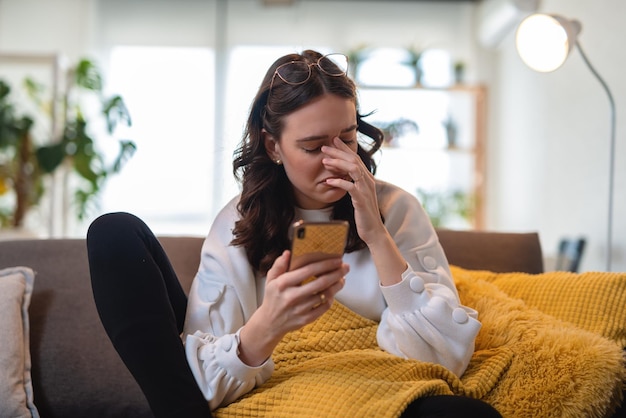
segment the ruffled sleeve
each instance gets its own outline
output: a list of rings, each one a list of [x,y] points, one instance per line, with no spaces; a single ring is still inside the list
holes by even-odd
[[[263,278],[257,277],[249,266],[244,252],[241,248],[230,245],[234,223],[237,218],[235,206],[234,200],[220,212],[202,247],[200,266],[190,289],[185,323],[182,337],[188,362],[200,389],[209,402],[211,410],[226,405],[252,390],[256,386],[268,380],[275,368],[271,358],[258,367],[250,367],[241,361],[238,354],[240,330],[257,308],[263,292]]]
[[[381,287],[385,298],[389,306],[383,313],[377,334],[378,343],[384,350],[402,357],[441,364],[459,376],[463,374],[470,360],[474,350],[474,340],[481,327],[476,310],[460,305],[455,293],[446,286],[438,283],[427,282],[409,268],[403,275],[403,281],[393,286]]]
[[[270,377],[274,369],[274,365],[271,359],[257,367],[251,367],[242,362],[238,356],[239,332],[218,337],[198,331],[196,333],[186,336],[185,345],[186,354],[195,378],[212,410],[232,402],[264,382]]]

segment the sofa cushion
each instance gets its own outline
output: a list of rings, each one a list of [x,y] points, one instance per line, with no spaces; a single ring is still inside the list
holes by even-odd
[[[204,241],[204,237],[192,236],[160,236],[158,239],[166,252],[184,291],[187,295],[200,264],[201,249]]]
[[[28,312],[33,288],[34,276],[32,269],[25,267],[14,267],[0,270],[0,333],[2,340],[2,348],[0,352],[0,397],[0,417],[39,417],[38,412],[34,404],[31,374],[31,361],[29,339],[29,319]]]
[[[543,260],[541,246],[538,233],[514,233],[470,230],[464,231],[457,230],[437,229],[437,234],[450,264],[473,270],[487,270],[495,272],[510,272],[543,273]]]

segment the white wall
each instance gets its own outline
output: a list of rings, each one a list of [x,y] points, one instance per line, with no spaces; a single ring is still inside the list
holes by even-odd
[[[499,47],[497,63],[498,84],[494,86],[491,110],[496,126],[490,138],[489,171],[489,199],[488,226],[494,229],[539,231],[545,252],[549,256],[555,252],[560,237],[581,235],[587,238],[588,243],[581,270],[604,270],[607,249],[606,240],[607,234],[610,120],[607,95],[587,67],[577,51],[573,51],[566,63],[557,71],[547,74],[536,73],[525,67],[515,52],[513,33]],[[597,2],[582,0],[544,0],[539,8],[541,12],[556,13],[581,22],[583,27],[579,40],[592,64],[611,88],[617,106],[617,131],[612,270],[626,271],[626,220],[622,214],[626,212],[626,110],[624,103],[626,88],[623,67],[626,63],[626,54],[621,41],[626,34],[623,22],[626,17],[626,3],[620,0],[604,0]]]
[[[534,73],[523,65],[515,53],[511,33],[495,52],[481,49],[474,40],[477,23],[473,4],[447,2],[299,1],[292,7],[262,8],[260,0],[228,1],[224,38],[215,37],[216,0],[0,0],[0,52],[62,52],[72,59],[85,54],[100,54],[105,60],[107,48],[115,44],[154,44],[213,47],[219,38],[228,46],[255,44],[291,45],[295,48],[323,45],[344,51],[363,43],[378,46],[437,46],[449,49],[453,56],[468,61],[468,80],[486,82],[490,87],[487,189],[487,228],[496,230],[517,231],[539,231],[546,255],[553,255],[560,237],[568,235],[585,235],[589,242],[582,266],[582,270],[601,270],[605,268],[609,124],[607,98],[576,52],[560,70],[551,74]],[[581,21],[583,28],[580,39],[590,59],[611,87],[617,104],[617,139],[613,270],[626,271],[626,220],[618,215],[626,211],[625,111],[622,103],[626,93],[626,82],[621,73],[626,60],[626,52],[618,42],[625,36],[626,3],[621,0],[544,0],[541,11],[556,12]]]
[[[0,0],[0,52],[46,53],[62,53],[73,59],[89,51],[93,40],[91,36],[92,30],[94,0]]]

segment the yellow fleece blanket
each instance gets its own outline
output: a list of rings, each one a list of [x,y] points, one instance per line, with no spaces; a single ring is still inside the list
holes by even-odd
[[[476,309],[483,326],[476,340],[476,349],[467,371],[459,378],[440,365],[398,358],[379,349],[376,342],[376,323],[358,315],[336,302],[326,314],[313,323],[286,336],[274,352],[275,372],[268,381],[237,401],[214,412],[218,417],[398,417],[409,402],[417,398],[439,394],[457,394],[482,399],[495,407],[506,418],[577,417],[605,417],[622,401],[622,383],[626,378],[622,350],[617,342],[546,314],[504,293],[495,286],[493,273],[467,271],[453,267],[453,274],[463,304]]]

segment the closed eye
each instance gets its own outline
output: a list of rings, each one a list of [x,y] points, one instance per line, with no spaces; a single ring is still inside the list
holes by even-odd
[[[312,153],[310,154],[321,152],[321,146],[318,147],[312,148],[310,148],[302,147],[302,150],[306,153]]]
[[[301,144],[301,148],[305,153],[310,154],[319,153],[326,140],[327,136],[311,136],[309,137],[301,138],[296,141]],[[356,141],[357,125],[354,125],[341,131],[340,135],[340,139],[347,145],[353,145]]]

